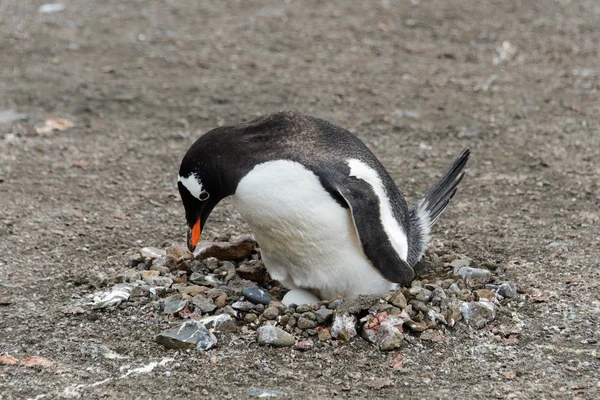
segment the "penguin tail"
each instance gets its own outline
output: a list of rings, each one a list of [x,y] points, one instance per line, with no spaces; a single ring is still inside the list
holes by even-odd
[[[449,202],[457,191],[457,187],[464,177],[464,170],[470,154],[470,149],[465,149],[448,170],[429,190],[424,197],[410,209],[409,217],[411,221],[411,226],[413,230],[411,234],[415,239],[409,255],[409,264],[414,265],[420,260],[428,244],[431,228],[436,222],[446,208]]]

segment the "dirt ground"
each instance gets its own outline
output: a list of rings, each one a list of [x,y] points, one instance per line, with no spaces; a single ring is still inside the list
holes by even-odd
[[[596,1],[348,1],[75,1],[65,0],[63,12],[40,13],[42,1],[8,0],[0,1],[0,109],[27,114],[30,120],[0,126],[0,300],[0,355],[45,357],[54,363],[53,368],[0,365],[1,400],[32,398],[246,398],[253,388],[278,390],[293,398],[489,398],[533,399],[600,398],[600,4]],[[501,270],[523,290],[538,288],[544,302],[516,300],[501,309],[498,319],[478,332],[460,323],[444,343],[417,342],[393,353],[382,353],[361,339],[306,352],[258,347],[253,336],[221,336],[219,347],[204,353],[167,351],[153,340],[165,323],[130,308],[72,315],[67,310],[93,289],[80,283],[100,271],[110,275],[125,269],[128,256],[140,247],[185,241],[185,218],[175,185],[179,162],[193,140],[211,128],[283,109],[294,109],[330,120],[360,135],[382,161],[412,203],[417,200],[465,146],[472,149],[469,171],[450,207],[434,230],[434,237],[483,266]],[[213,213],[204,236],[249,232],[227,201]],[[54,117],[71,119],[76,125],[67,131],[37,134],[32,127]],[[399,353],[405,367],[395,370],[389,364]],[[390,379],[386,388],[374,388],[373,379]],[[503,332],[520,332],[508,341]]]

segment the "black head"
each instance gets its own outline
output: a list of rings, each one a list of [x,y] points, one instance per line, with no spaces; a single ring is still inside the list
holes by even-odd
[[[206,152],[206,148],[211,150],[211,146],[202,146],[199,140],[189,149],[182,161],[179,172],[178,187],[185,210],[187,223],[189,228],[187,245],[193,252],[199,240],[203,228],[210,214],[216,205],[225,197],[232,194],[224,188],[221,177],[220,154]]]

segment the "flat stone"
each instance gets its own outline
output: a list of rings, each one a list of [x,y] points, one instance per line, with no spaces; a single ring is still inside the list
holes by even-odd
[[[402,292],[398,291],[398,292],[394,293],[391,299],[390,300],[391,304],[404,310],[407,306],[407,302],[406,298]]]
[[[346,313],[336,313],[334,316],[333,324],[331,328],[331,336],[339,340],[348,341],[357,335],[357,319],[354,315]]]
[[[412,297],[419,301],[423,302],[427,302],[431,299],[433,295],[432,291],[429,290],[422,287],[410,287],[409,291]]]
[[[475,279],[483,283],[487,283],[492,275],[491,271],[484,269],[468,267],[465,266],[458,269],[455,269],[454,274],[461,277],[462,279],[466,280],[470,279],[473,280]]]
[[[206,289],[205,287],[197,285],[192,285],[190,286],[186,286],[181,292],[182,294],[186,294],[192,296],[205,293]]]
[[[481,328],[494,319],[496,315],[494,304],[487,301],[479,301],[477,302],[462,302],[459,307],[462,316],[468,324],[477,328]]]
[[[235,323],[233,319],[230,315],[226,314],[220,314],[218,315],[214,315],[202,318],[200,321],[202,323],[206,326],[207,329],[211,329],[215,331],[225,331],[230,332],[232,328],[232,324],[235,330]]]
[[[193,272],[189,277],[188,279],[191,283],[198,284],[206,281],[206,277],[204,274],[197,272]]]
[[[255,305],[252,303],[248,301],[236,301],[238,302],[234,302],[231,306],[234,310],[242,311],[243,312],[247,312],[251,311],[255,309]]]
[[[151,276],[145,281],[152,287],[163,287],[168,288],[173,284],[173,280],[171,278],[164,276]]]
[[[333,317],[334,311],[326,308],[322,308],[314,312],[318,324],[325,324],[329,323],[332,319]]]
[[[192,298],[191,302],[194,307],[199,310],[203,313],[209,313],[214,311],[217,307],[213,302],[213,301],[201,295],[197,295]]]
[[[163,313],[168,315],[169,314],[173,314],[177,313],[185,308],[187,304],[187,301],[182,299],[180,295],[175,295],[168,297],[164,300],[164,304]]]
[[[249,257],[256,246],[255,240],[249,235],[243,235],[234,241],[230,242],[218,242],[200,241],[196,247],[194,253],[194,257],[201,260],[206,258],[213,257],[219,260],[227,260],[227,261],[243,259]]]
[[[256,260],[250,260],[242,263],[235,271],[240,278],[249,280],[259,282],[263,281],[266,275],[266,269],[262,261]]]
[[[140,248],[139,253],[143,260],[154,260],[166,255],[166,251],[165,250],[153,247],[145,247],[141,249]]]
[[[166,256],[170,257],[176,261],[176,262],[180,262],[184,260],[188,260],[192,258],[192,254],[189,250],[186,245],[180,244],[176,244],[166,248]]]
[[[271,302],[272,298],[265,290],[255,287],[249,287],[242,290],[242,295],[247,299],[253,303],[267,305]]]
[[[304,289],[293,289],[288,291],[284,297],[283,296],[282,302],[285,306],[289,306],[292,304],[298,305],[307,304],[314,304],[318,303],[320,299],[316,295],[309,291]]]
[[[294,345],[296,341],[292,335],[286,332],[280,328],[270,324],[266,324],[259,328],[257,332],[257,340],[259,345],[277,347],[290,347]]]
[[[172,328],[162,332],[156,337],[156,341],[167,348],[172,349],[195,349],[204,351],[214,347],[217,343],[216,337],[200,322],[194,320],[190,320],[177,327]]]

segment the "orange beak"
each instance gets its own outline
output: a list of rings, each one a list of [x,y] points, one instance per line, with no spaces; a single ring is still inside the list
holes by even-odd
[[[188,237],[188,248],[193,252],[198,243],[200,239],[201,233],[201,221],[199,217],[198,219],[192,228],[191,231],[190,235]]]

